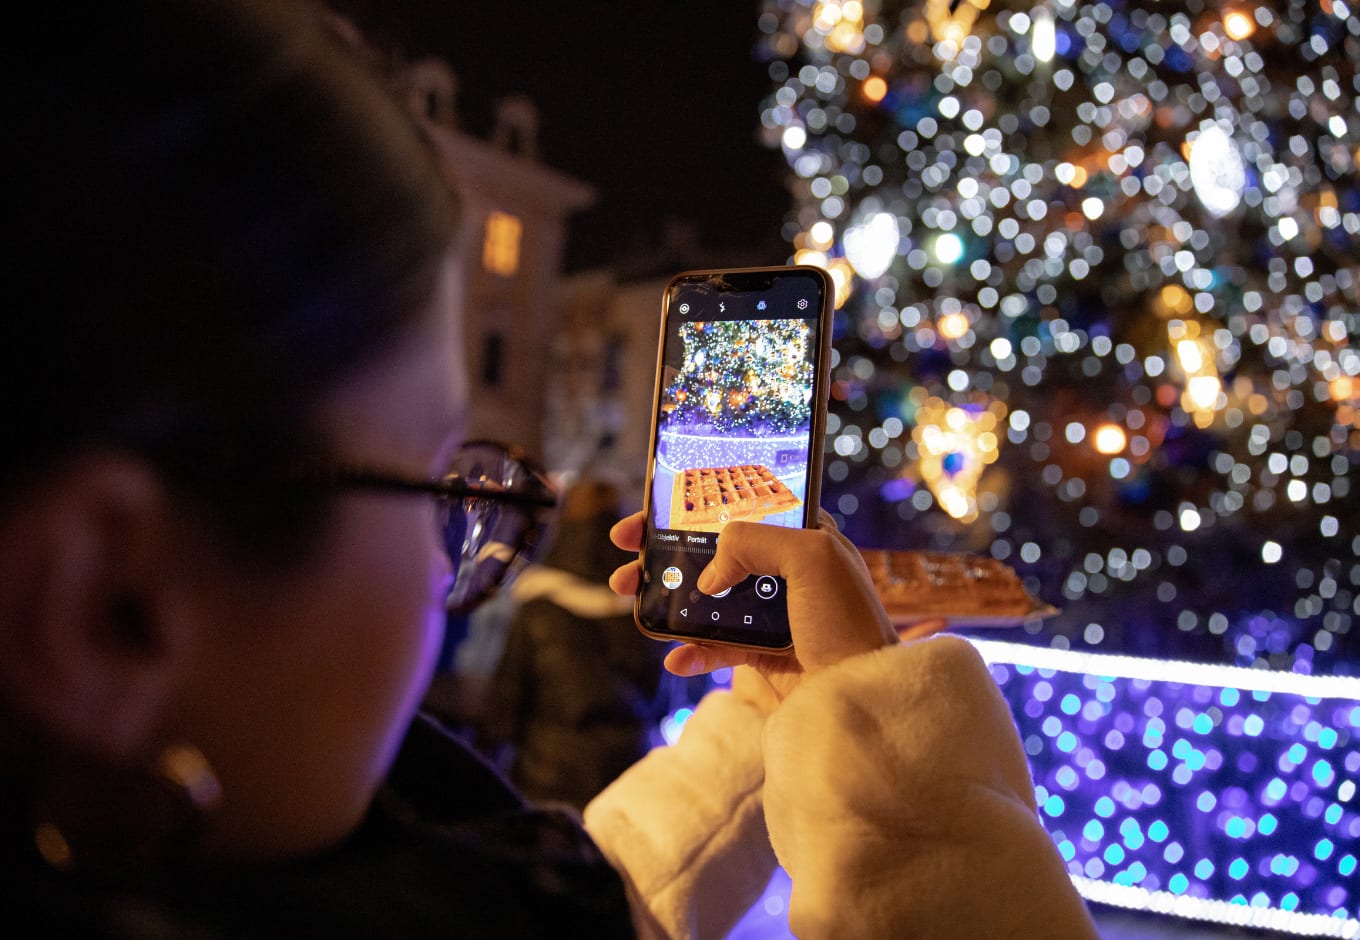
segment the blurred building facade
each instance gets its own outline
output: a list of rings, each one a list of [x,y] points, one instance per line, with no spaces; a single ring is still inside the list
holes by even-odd
[[[468,134],[459,128],[456,75],[443,60],[431,58],[414,61],[403,70],[404,90],[412,110],[423,117],[446,174],[464,201],[462,244],[465,343],[472,396],[478,405],[469,415],[468,439],[487,438],[522,446],[535,457],[543,457],[546,408],[543,372],[556,336],[565,328],[561,318],[561,281],[569,218],[596,203],[596,193],[590,186],[539,162],[537,108],[523,95],[500,100],[490,141]]]
[[[607,266],[566,275],[563,270],[570,218],[597,203],[594,188],[541,162],[538,148],[539,112],[527,97],[511,96],[498,102],[490,140],[474,136],[459,127],[456,75],[443,59],[424,57],[402,68],[402,85],[409,107],[424,120],[447,175],[464,202],[462,264],[467,362],[475,408],[469,416],[468,438],[491,438],[524,447],[564,485],[586,476],[608,480],[620,489],[624,506],[641,506],[663,292],[668,280],[680,271],[783,263],[756,251],[718,254],[703,246],[696,227],[678,219],[655,219],[652,238],[639,241]]]
[[[544,381],[547,401],[545,409],[544,456],[549,467],[567,479],[590,477],[607,479],[619,489],[624,507],[642,506],[664,289],[674,275],[688,270],[753,266],[783,262],[753,253],[717,253],[703,246],[694,227],[676,220],[660,220],[656,227],[654,243],[636,245],[631,255],[617,258],[610,266],[576,272],[563,279],[560,305],[562,320],[551,347]]]

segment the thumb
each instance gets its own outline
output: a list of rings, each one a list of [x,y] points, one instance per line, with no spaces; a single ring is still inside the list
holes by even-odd
[[[898,642],[858,552],[843,537],[829,529],[793,529],[752,523],[732,522],[719,535],[715,555],[698,580],[699,589],[711,594],[736,584],[750,574],[769,574],[784,577],[788,587],[787,601],[795,654],[805,671],[811,672],[852,655]]]
[[[781,551],[778,542],[791,532],[803,531],[746,522],[731,522],[724,527],[718,536],[714,556],[696,580],[697,587],[706,593],[716,593],[735,585],[751,574],[777,575],[789,579],[789,567],[797,567],[788,552]]]

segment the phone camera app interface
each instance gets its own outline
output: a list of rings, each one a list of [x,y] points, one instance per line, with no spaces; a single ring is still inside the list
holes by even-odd
[[[784,278],[759,291],[718,291],[705,284],[683,284],[673,293],[662,354],[661,388],[651,485],[649,564],[653,593],[658,579],[681,606],[666,605],[683,620],[702,621],[707,628],[719,620],[758,631],[763,621],[781,622],[784,603],[780,582],[776,578],[746,579],[721,606],[693,590],[694,579],[714,550],[717,533],[734,520],[797,528],[805,525],[817,365],[819,305],[808,302],[815,289],[805,278]]]

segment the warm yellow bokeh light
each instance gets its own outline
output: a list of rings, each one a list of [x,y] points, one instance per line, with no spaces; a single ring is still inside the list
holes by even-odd
[[[1127,435],[1121,427],[1112,423],[1101,424],[1093,436],[1094,446],[1097,452],[1106,455],[1113,455],[1122,452],[1127,444]]]
[[[1227,13],[1224,18],[1224,29],[1229,38],[1235,41],[1240,41],[1252,35],[1255,30],[1255,22],[1250,15],[1240,10],[1235,10]]]
[[[1157,311],[1161,316],[1166,317],[1188,314],[1193,308],[1193,298],[1184,288],[1176,284],[1167,284],[1159,291]]]
[[[922,478],[944,511],[960,521],[971,522],[978,517],[977,490],[979,480],[985,468],[997,460],[1000,440],[993,429],[1006,413],[1006,405],[993,400],[983,411],[951,405],[939,398],[917,395],[918,386],[909,397],[919,405],[912,437],[920,450],[919,467]]]
[[[951,313],[940,318],[937,325],[939,335],[948,340],[956,340],[967,334],[971,327],[971,323],[967,315],[960,313]]]
[[[1176,346],[1176,353],[1182,369],[1189,375],[1200,374],[1204,368],[1204,358],[1199,343],[1193,340],[1179,340]]]
[[[884,79],[878,76],[872,76],[863,83],[862,92],[865,99],[873,103],[877,103],[883,100],[887,92],[887,84]]]
[[[859,0],[847,0],[843,3],[838,0],[830,0],[817,5],[813,12],[813,28],[824,36],[828,51],[858,54],[863,51],[865,44],[863,32],[863,7]]]
[[[841,5],[837,2],[819,3],[815,8],[813,14],[813,24],[816,29],[824,34],[829,32],[841,21],[842,15]]]
[[[833,258],[826,264],[833,281],[835,298],[834,305],[837,310],[850,298],[854,284],[854,272],[849,262],[842,258]]]
[[[1222,387],[1221,382],[1216,376],[1202,375],[1193,377],[1187,382],[1186,395],[1195,408],[1202,411],[1213,410]]]
[[[1193,416],[1197,427],[1208,427],[1214,419],[1214,414],[1225,405],[1221,399],[1223,384],[1219,374],[1214,346],[1197,320],[1173,318],[1167,322],[1167,335],[1175,357],[1174,363],[1183,378],[1182,408]],[[1160,301],[1166,303],[1168,290],[1164,288]],[[1172,303],[1176,302],[1180,295],[1172,295]]]
[[[947,45],[957,51],[970,34],[973,26],[980,12],[989,6],[991,0],[962,0],[956,3],[949,0],[927,0],[923,12],[926,21],[937,42]],[[937,55],[943,50],[937,49]]]

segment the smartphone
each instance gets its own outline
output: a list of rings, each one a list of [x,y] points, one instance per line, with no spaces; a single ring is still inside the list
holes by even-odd
[[[756,574],[715,597],[698,592],[695,581],[713,554],[719,533],[731,521],[742,520],[793,528],[817,526],[827,405],[833,288],[828,273],[817,267],[792,266],[687,272],[673,278],[664,293],[646,488],[642,571],[634,616],[642,632],[655,638],[777,651],[792,649],[783,578]]]

